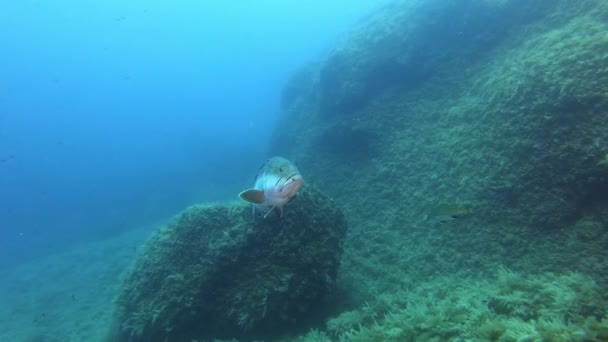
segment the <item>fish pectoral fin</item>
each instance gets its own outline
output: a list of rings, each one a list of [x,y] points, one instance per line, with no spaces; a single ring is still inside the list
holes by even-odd
[[[261,190],[253,189],[249,189],[240,193],[239,196],[242,199],[250,203],[256,204],[260,204],[265,202],[265,196],[263,191]]]
[[[273,207],[269,209],[263,217],[265,219],[269,216],[267,215],[271,215],[269,214],[277,207]]]
[[[294,200],[295,199],[298,197],[298,193],[297,193],[292,197],[291,197],[287,203],[284,205],[288,205],[291,204]]]
[[[283,216],[283,211],[282,207],[276,206],[275,205],[274,210],[281,219]]]

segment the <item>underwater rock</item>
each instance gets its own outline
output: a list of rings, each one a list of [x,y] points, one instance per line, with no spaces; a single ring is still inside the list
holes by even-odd
[[[606,139],[608,91],[606,20],[608,9],[605,2],[593,0],[578,2],[559,1],[485,0],[445,1],[432,0],[395,3],[369,17],[364,24],[330,52],[320,65],[317,89],[300,95],[297,106],[290,107],[278,124],[271,145],[281,147],[273,152],[293,156],[321,184],[364,221],[379,219],[363,217],[368,202],[387,209],[394,203],[408,203],[413,212],[427,212],[446,199],[475,202],[475,213],[467,221],[481,220],[490,226],[497,222],[554,230],[569,226],[581,217],[589,203],[608,201],[608,144]],[[430,71],[429,77],[413,77],[406,69],[411,67],[417,72]],[[425,199],[414,198],[410,193],[428,194]],[[398,180],[400,191],[394,192],[395,183],[385,179]],[[430,69],[418,66],[418,62],[430,64]],[[350,223],[359,221],[350,215]]]
[[[608,2],[600,0],[562,1],[478,0],[502,5],[496,15],[474,17],[474,21],[489,20],[495,29],[479,30],[458,12],[444,10],[450,6],[465,6],[473,1],[443,1],[443,15],[425,23],[425,16],[438,8],[433,0],[429,9],[417,8],[409,13],[393,10],[396,25],[387,25],[387,34],[378,31],[384,21],[380,19],[352,34],[345,43],[333,50],[321,66],[318,88],[303,95],[283,115],[271,145],[282,148],[278,153],[292,156],[307,173],[332,194],[348,214],[350,228],[340,275],[353,297],[365,304],[356,310],[350,310],[327,322],[326,340],[345,338],[352,340],[507,340],[558,339],[568,336],[595,341],[607,336],[606,302],[608,293],[606,248],[608,236],[608,37]],[[557,274],[559,278],[541,277],[536,282],[506,274],[502,293],[479,300],[479,286],[470,286],[481,311],[493,315],[470,330],[461,324],[468,313],[439,303],[429,304],[429,321],[424,321],[418,309],[425,306],[418,300],[403,299],[414,289],[422,289],[418,281],[444,274],[461,276],[484,277],[504,266],[527,274]],[[401,67],[425,58],[408,59],[408,48],[426,54],[433,75],[413,83]],[[442,203],[468,203],[472,208],[468,216],[452,221],[426,219],[427,215],[446,216],[435,208]],[[375,153],[363,163],[344,158],[349,149],[356,154],[366,140]],[[373,70],[386,70],[394,56],[404,63],[389,68],[390,74],[404,76],[398,85]],[[531,12],[539,21],[513,15],[529,5],[539,9]],[[390,45],[400,37],[409,42],[429,42],[430,46]],[[437,38],[424,32],[439,32],[446,22],[453,30]],[[592,276],[588,281],[567,275],[571,272]],[[438,282],[444,294],[451,280]],[[391,306],[405,317],[386,314]],[[439,316],[452,320],[447,324],[435,320]],[[360,131],[376,140],[361,139]],[[593,291],[582,283],[599,285]],[[383,41],[395,49],[382,48]],[[436,312],[448,308],[445,315]],[[426,288],[421,296],[429,297]]]
[[[126,279],[118,296],[114,324],[107,339],[114,341],[187,341],[214,338],[268,338],[268,332],[279,334],[289,328],[300,327],[317,310],[321,309],[321,302],[333,290],[342,252],[342,243],[347,230],[346,219],[330,199],[308,184],[298,198],[286,208],[283,220],[275,215],[252,221],[251,207],[240,204],[217,204],[192,206],[179,215],[149,241],[145,250]]]
[[[531,22],[552,6],[551,2],[520,0],[503,1],[473,0],[450,1],[438,0],[398,1],[387,5],[372,15],[346,39],[330,52],[320,70],[319,81],[321,109],[329,115],[348,115],[359,110],[385,90],[390,88],[415,89],[435,74],[453,68],[460,68],[482,58],[505,38],[513,27]]]
[[[298,99],[307,97],[314,89],[318,82],[316,69],[319,67],[315,64],[309,64],[302,67],[292,74],[283,88],[281,92],[280,105],[282,111],[287,111]]]
[[[374,143],[379,139],[376,135],[363,128],[352,127],[352,125],[347,125],[343,123],[338,123],[327,128],[319,132],[317,138],[313,140],[312,147],[319,151],[318,153],[325,155],[334,159],[352,162],[358,161],[363,162],[369,161],[376,153],[374,149]]]

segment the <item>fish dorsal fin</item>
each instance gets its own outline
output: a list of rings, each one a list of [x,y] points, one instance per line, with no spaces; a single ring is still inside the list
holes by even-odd
[[[253,189],[249,189],[240,193],[239,196],[242,199],[250,203],[255,204],[260,204],[265,202],[265,196],[263,191],[261,190]]]

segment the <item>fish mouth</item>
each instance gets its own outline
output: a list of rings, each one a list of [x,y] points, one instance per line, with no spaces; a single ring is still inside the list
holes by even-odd
[[[294,172],[290,174],[285,178],[284,177],[284,181],[282,183],[283,177],[279,178],[276,183],[275,186],[279,186],[281,184],[287,184],[291,181],[295,181],[297,176],[297,179],[301,179],[301,174],[300,176],[299,172]]]
[[[289,175],[286,179],[286,182],[289,182],[291,180],[295,180],[296,177],[298,177],[298,179],[301,179],[301,175],[297,172],[293,172],[293,173]]]

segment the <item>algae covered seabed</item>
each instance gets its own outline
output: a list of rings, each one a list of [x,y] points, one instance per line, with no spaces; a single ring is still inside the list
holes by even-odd
[[[272,153],[294,160],[308,183],[314,183],[342,209],[349,225],[337,283],[339,299],[322,323],[303,327],[284,341],[608,341],[608,11],[606,0],[555,1],[527,0],[397,1],[367,18],[317,62],[302,67],[283,89],[281,118],[272,140]],[[140,243],[146,235],[140,232],[8,271],[0,310],[1,340],[56,341],[101,339],[111,318],[112,304],[123,272],[137,255],[129,246]],[[431,215],[437,207],[447,205],[470,208],[466,215],[448,222],[439,222]]]
[[[58,342],[63,341],[100,341],[104,338],[111,321],[115,297],[125,271],[140,254],[143,243],[158,226],[150,226],[132,230],[109,239],[85,243],[65,252],[54,254],[38,260],[32,260],[14,267],[2,268],[2,280],[0,284],[0,341]]]

